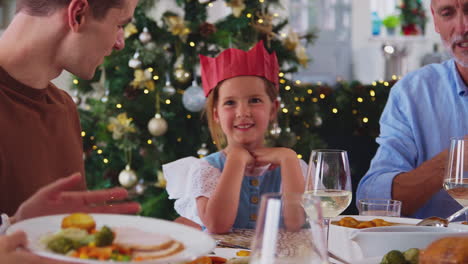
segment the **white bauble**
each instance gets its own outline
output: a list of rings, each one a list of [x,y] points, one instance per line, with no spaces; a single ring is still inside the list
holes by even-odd
[[[150,33],[148,32],[148,28],[145,27],[143,30],[143,31],[139,36],[140,41],[144,44],[145,44],[151,41],[152,38]]]
[[[194,79],[192,86],[191,86],[187,89],[185,91],[182,98],[183,104],[186,109],[192,112],[198,112],[202,110],[204,108],[206,100],[203,89],[199,86],[198,85]]]
[[[134,186],[137,182],[137,176],[134,170],[131,169],[127,164],[126,168],[119,173],[119,182],[122,186],[126,188],[130,188]]]
[[[156,114],[149,122],[148,125],[148,129],[151,135],[152,134],[154,136],[160,136],[167,132],[168,126],[167,121],[163,118],[162,118],[160,114]]]
[[[140,68],[142,64],[142,63],[139,59],[139,54],[140,53],[136,52],[133,57],[133,58],[129,60],[129,67],[136,69],[136,68]]]

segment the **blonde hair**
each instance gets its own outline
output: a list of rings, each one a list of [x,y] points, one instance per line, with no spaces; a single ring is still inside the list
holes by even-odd
[[[208,96],[203,114],[206,116],[210,133],[210,134],[218,149],[221,150],[227,146],[227,142],[226,137],[221,127],[214,119],[214,109],[218,103],[219,97],[219,89],[225,80],[219,82],[215,88],[211,92]],[[263,80],[265,85],[265,90],[271,102],[275,102],[279,94],[278,90],[273,83],[262,77],[256,76]]]

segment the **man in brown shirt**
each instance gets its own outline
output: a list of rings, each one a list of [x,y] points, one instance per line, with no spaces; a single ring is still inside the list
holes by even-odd
[[[66,70],[82,78],[89,79],[93,77],[96,67],[103,62],[103,57],[108,55],[114,50],[121,50],[124,46],[123,26],[131,20],[138,0],[17,0],[17,12],[11,23],[0,38],[0,212],[13,215],[23,202],[35,193],[39,188],[77,172],[81,174],[70,178],[74,183],[75,189],[86,190],[82,152],[81,128],[76,107],[68,94],[54,86],[50,81]],[[22,206],[14,219],[22,219],[33,216],[75,210],[74,205],[52,208],[55,203],[42,203],[43,196],[34,195],[26,204],[31,206]],[[9,246],[12,251],[0,252],[0,263],[27,263],[26,259],[17,258],[13,256],[16,246]],[[134,213],[139,209],[138,204],[120,208],[122,213]],[[76,194],[84,197],[86,192]],[[112,192],[103,191],[106,196]],[[42,263],[36,259],[32,263]]]

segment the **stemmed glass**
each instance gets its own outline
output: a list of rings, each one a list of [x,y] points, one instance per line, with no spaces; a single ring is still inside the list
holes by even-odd
[[[304,196],[309,196],[316,197],[320,200],[328,241],[328,232],[330,219],[339,215],[350,205],[352,197],[351,177],[347,152],[343,150],[325,149],[312,150],[310,158],[306,182],[306,187]]]
[[[302,193],[270,193],[262,195],[255,233],[252,243],[252,249],[250,263],[253,264],[323,264],[328,263],[327,249],[324,236],[320,204],[317,199],[303,200]]]
[[[448,194],[464,207],[468,207],[468,139],[458,138],[452,138],[449,151],[449,157],[443,185]]]

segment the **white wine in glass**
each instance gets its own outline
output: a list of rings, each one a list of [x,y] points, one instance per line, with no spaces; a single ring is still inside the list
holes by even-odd
[[[310,157],[308,173],[307,174],[305,196],[309,195],[318,198],[320,201],[325,225],[328,233],[328,228],[330,219],[339,215],[350,205],[352,197],[351,180],[349,164],[347,152],[343,150],[323,149],[313,150]]]
[[[309,194],[317,198],[321,201],[321,206],[324,218],[332,218],[337,216],[343,212],[350,204],[352,199],[352,192],[347,190],[326,189],[322,190],[317,190],[307,191],[306,194]]]
[[[452,138],[449,151],[449,157],[444,181],[443,186],[449,195],[453,198],[460,204],[464,207],[468,207],[468,140],[461,138]]]

